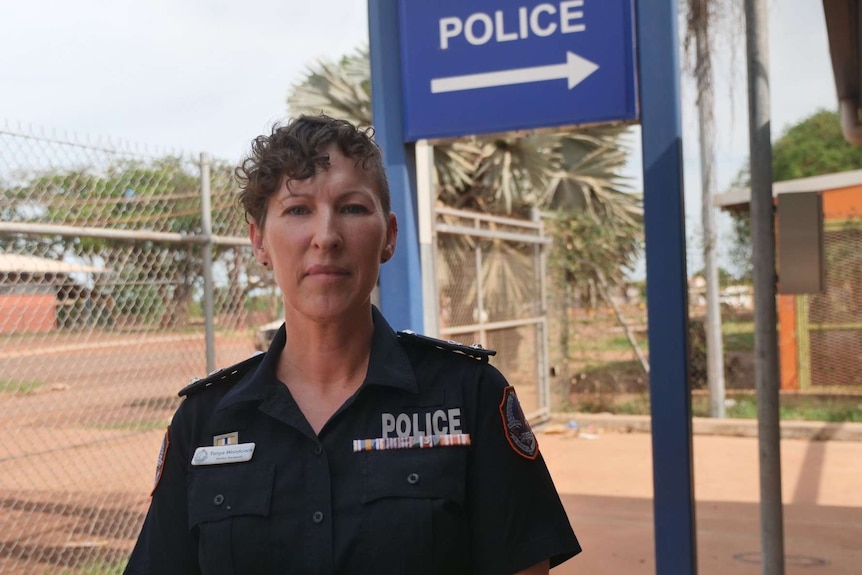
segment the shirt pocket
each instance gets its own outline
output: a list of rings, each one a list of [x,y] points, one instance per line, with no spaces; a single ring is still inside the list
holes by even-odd
[[[364,544],[379,572],[419,575],[444,573],[451,574],[466,572],[469,558],[469,529],[465,508],[466,450],[459,448],[377,451],[363,452],[362,472],[363,532]]]
[[[365,452],[362,474],[363,478],[363,503],[369,503],[382,498],[402,498],[443,499],[459,505],[463,505],[465,490],[465,452],[460,448],[432,449],[392,450]]]
[[[275,465],[228,464],[194,469],[190,472],[188,486],[189,516],[189,528],[198,530],[199,539],[198,552],[201,569],[205,575],[226,575],[254,572],[269,558],[268,537],[268,528],[275,471]]]

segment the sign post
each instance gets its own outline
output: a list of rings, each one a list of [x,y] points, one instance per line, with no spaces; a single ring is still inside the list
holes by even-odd
[[[369,26],[372,93],[372,110],[376,141],[383,151],[383,159],[390,186],[392,211],[398,215],[399,235],[395,252],[389,264],[381,267],[380,278],[381,304],[382,312],[396,329],[411,329],[420,333],[424,332],[421,271],[415,192],[414,150],[412,145],[405,145],[403,137],[403,98],[401,90],[401,67],[399,46],[397,0],[369,0]]]
[[[691,410],[688,359],[688,302],[685,240],[681,118],[679,103],[679,74],[676,0],[640,0],[638,4],[639,62],[644,198],[644,217],[646,249],[648,325],[650,361],[650,393],[653,466],[656,573],[663,575],[692,574],[697,572],[693,478]]]
[[[688,334],[681,134],[679,104],[678,47],[675,0],[639,0],[636,25],[631,0],[369,0],[374,123],[392,183],[393,205],[402,221],[398,250],[406,250],[407,261],[385,272],[403,277],[381,280],[384,311],[397,326],[421,325],[421,287],[415,213],[415,177],[410,175],[414,141],[590,124],[633,122],[642,114],[646,246],[650,348],[656,563],[660,575],[696,573],[690,394],[688,379]],[[399,305],[389,309],[385,303],[391,298]],[[636,71],[636,52],[639,59],[639,83]]]

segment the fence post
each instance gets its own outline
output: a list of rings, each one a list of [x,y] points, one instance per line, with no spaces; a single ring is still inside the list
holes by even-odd
[[[202,271],[204,279],[204,301],[206,356],[206,372],[210,373],[215,370],[214,316],[214,286],[212,268],[213,247],[212,234],[212,219],[210,177],[210,159],[208,153],[200,153],[201,200],[201,233],[204,240],[202,262]]]
[[[475,257],[476,287],[476,316],[473,322],[479,325],[479,342],[482,347],[488,347],[487,334],[484,324],[484,296],[483,265],[483,254],[481,244],[481,240],[477,239],[474,255]],[[478,219],[474,219],[474,227],[481,228],[481,223]]]
[[[549,373],[549,343],[547,309],[547,286],[546,277],[547,269],[546,260],[547,256],[546,245],[539,243],[534,246],[534,278],[539,291],[539,314],[543,321],[537,326],[536,343],[538,380],[537,384],[538,410],[547,409],[550,417],[551,403]],[[539,236],[545,238],[544,224],[540,210],[534,207],[531,211],[531,218],[533,222],[539,225]]]
[[[416,167],[416,185],[419,241],[424,309],[424,332],[431,337],[439,337],[439,297],[436,272],[436,235],[434,231],[436,220],[436,191],[434,179],[434,147],[426,140],[418,140],[415,145]]]

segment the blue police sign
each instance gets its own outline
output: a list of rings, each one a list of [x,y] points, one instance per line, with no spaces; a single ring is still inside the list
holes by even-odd
[[[406,141],[568,125],[637,120],[637,107],[632,0],[569,0],[546,2],[531,0],[400,0],[400,37]]]

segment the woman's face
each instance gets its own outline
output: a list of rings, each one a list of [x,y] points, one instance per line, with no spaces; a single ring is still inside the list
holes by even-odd
[[[394,251],[397,234],[397,222],[394,214],[384,214],[380,199],[370,176],[350,158],[345,157],[337,147],[329,147],[330,167],[307,179],[283,182],[279,190],[269,199],[263,228],[251,223],[250,234],[256,258],[261,263],[268,263],[283,294],[287,315],[293,311],[317,321],[336,319],[367,305],[378,277],[380,264],[389,259]]]

